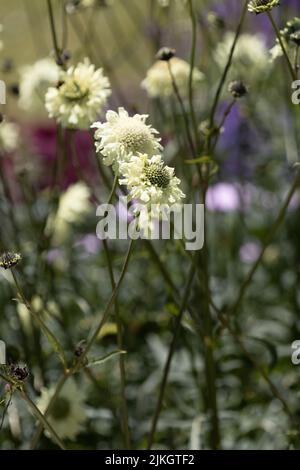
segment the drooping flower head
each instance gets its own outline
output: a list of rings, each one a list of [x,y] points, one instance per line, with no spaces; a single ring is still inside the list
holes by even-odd
[[[13,152],[17,149],[19,142],[20,138],[19,129],[18,125],[14,123],[4,121],[0,123],[0,154],[10,153]]]
[[[81,431],[84,423],[87,417],[84,404],[85,398],[85,393],[78,387],[73,379],[69,379],[63,387],[59,395],[56,399],[52,408],[47,417],[49,422],[55,430],[60,438],[74,440]],[[46,410],[55,391],[55,386],[48,389],[43,387],[41,395],[37,402],[37,406],[43,414]]]
[[[174,205],[180,203],[185,196],[179,187],[180,183],[180,179],[175,176],[174,169],[168,166],[164,165],[161,155],[155,155],[150,158],[145,153],[131,158],[129,162],[125,162],[120,165],[120,184],[127,186],[130,198],[141,202],[147,205],[155,204],[159,206],[164,205]]]
[[[94,123],[91,127],[96,129],[95,136],[96,151],[102,154],[104,164],[109,165],[114,165],[116,171],[120,162],[129,160],[130,156],[139,153],[146,153],[151,156],[159,152],[162,148],[160,144],[160,138],[156,137],[159,132],[146,123],[148,116],[137,114],[133,116],[129,116],[128,112],[123,108],[119,108],[118,112],[110,111],[106,112],[106,122],[102,123],[98,122]]]
[[[257,14],[265,12],[270,10],[274,7],[278,5],[280,0],[251,0],[248,5],[248,9],[249,11]]]
[[[19,106],[26,111],[37,112],[45,111],[45,96],[49,87],[57,85],[59,78],[59,68],[53,59],[46,58],[39,60],[32,65],[24,66],[20,71],[20,83],[19,90],[20,94],[19,101]]]
[[[87,58],[83,62],[71,67],[66,71],[61,72],[59,87],[50,87],[46,95],[46,107],[50,117],[55,119],[64,127],[78,129],[87,129],[101,111],[111,93],[109,80],[103,73],[103,69],[97,69],[90,62]]]
[[[141,87],[146,90],[148,95],[152,98],[156,98],[158,97],[165,98],[173,95],[174,91],[171,74],[170,73],[169,66],[170,64],[171,71],[179,91],[183,98],[188,96],[188,87],[191,68],[189,63],[177,57],[172,57],[169,62],[158,60],[148,71],[146,77],[142,82]],[[204,74],[194,67],[193,74],[193,85],[194,87],[204,79]]]

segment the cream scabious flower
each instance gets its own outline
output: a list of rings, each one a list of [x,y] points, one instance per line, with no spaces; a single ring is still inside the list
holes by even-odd
[[[146,123],[148,115],[141,115],[137,114],[133,116],[129,116],[128,112],[123,108],[119,108],[118,112],[110,111],[106,113],[106,123],[95,122],[91,127],[96,129],[95,138],[96,151],[102,154],[104,164],[109,165],[114,165],[115,170],[117,170],[119,163],[130,159],[131,154],[146,153],[151,156],[161,150],[160,139],[156,136],[159,132]]]
[[[180,203],[185,196],[179,187],[181,181],[174,175],[174,169],[164,165],[161,155],[155,155],[150,158],[145,154],[141,154],[137,156],[132,156],[129,162],[123,162],[120,166],[120,184],[127,186],[129,193],[129,197],[148,206],[157,205],[155,210],[159,211],[162,205],[172,206]]]
[[[16,150],[18,146],[20,138],[19,127],[14,123],[3,121],[0,125],[0,154],[9,153],[10,153]]]
[[[269,58],[268,57],[268,50],[264,39],[259,35],[245,33],[240,35],[233,57],[232,69],[232,75],[239,75],[242,79],[245,75],[249,81],[262,77],[268,69]],[[214,53],[214,57],[218,65],[223,69],[226,64],[230,50],[234,41],[235,34],[232,32],[227,32],[220,43],[218,44]]]
[[[51,410],[47,418],[49,422],[61,439],[67,439],[74,440],[78,434],[82,431],[83,425],[87,417],[84,404],[85,398],[85,393],[78,387],[73,379],[69,379],[64,385]],[[55,387],[54,386],[48,389],[43,387],[41,395],[37,401],[36,405],[43,414],[46,410],[48,405],[55,391]]]
[[[177,57],[173,57],[168,63],[166,61],[157,61],[148,71],[146,77],[142,82],[141,87],[147,91],[148,95],[152,98],[160,97],[163,98],[171,96],[174,92],[173,86],[168,64],[170,64],[171,70],[180,93],[184,97],[186,97],[188,93],[188,87],[191,68],[189,63]],[[193,74],[193,85],[194,87],[204,79],[204,74],[194,67]]]
[[[296,17],[291,20],[287,22],[285,26],[280,32],[281,38],[287,53],[292,62],[295,58],[297,49],[300,45],[300,18]],[[271,61],[279,57],[283,56],[283,52],[282,48],[277,39],[274,47],[270,51],[271,57]]]
[[[272,9],[274,7],[278,5],[280,0],[252,0],[249,2],[248,9],[249,11],[257,14],[265,12]]]
[[[61,72],[59,87],[50,87],[46,95],[46,107],[50,117],[56,119],[63,127],[87,129],[101,111],[111,93],[109,80],[103,73],[102,69],[95,69],[95,66],[90,63],[89,59],[85,59],[83,62],[71,67],[66,71]]]
[[[70,233],[72,224],[75,224],[81,221],[83,217],[90,213],[92,208],[90,200],[91,194],[89,188],[84,183],[78,182],[67,189],[62,195],[60,199],[58,209],[55,217],[50,216],[47,225],[47,231],[53,235],[53,242],[56,244],[66,241]]]
[[[20,89],[19,106],[26,111],[38,112],[45,111],[45,96],[47,91],[50,86],[56,86],[59,79],[59,69],[54,60],[47,58],[39,60],[32,65],[27,65],[20,69]]]

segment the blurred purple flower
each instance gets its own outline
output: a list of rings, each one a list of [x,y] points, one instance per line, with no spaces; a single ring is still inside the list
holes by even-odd
[[[230,212],[241,209],[242,205],[241,196],[238,189],[235,185],[230,183],[220,182],[210,187],[207,192],[206,205],[207,209],[211,211]]]
[[[261,245],[259,242],[255,241],[250,241],[252,242],[247,242],[240,247],[239,253],[240,259],[245,263],[254,263],[257,259],[260,254],[261,250]]]
[[[52,249],[48,251],[47,256],[47,260],[49,264],[51,264],[53,263],[62,256],[62,250],[58,248],[56,249]]]
[[[84,236],[78,241],[75,244],[76,247],[80,246],[81,247],[89,254],[94,254],[98,253],[101,248],[101,242],[97,237],[96,235],[92,234],[88,234]]]

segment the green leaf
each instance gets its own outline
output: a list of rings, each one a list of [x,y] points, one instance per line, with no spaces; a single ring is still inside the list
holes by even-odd
[[[195,159],[190,159],[185,161],[186,164],[202,164],[215,163],[213,159],[209,156],[201,156]]]
[[[99,365],[101,365],[108,361],[114,357],[119,355],[122,354],[126,354],[127,352],[128,351],[120,350],[116,350],[118,351],[114,351],[100,358],[98,358],[90,360],[88,364],[87,363],[87,367]]]

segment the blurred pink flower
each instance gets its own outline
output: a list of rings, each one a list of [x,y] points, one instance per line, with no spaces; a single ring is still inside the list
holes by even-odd
[[[206,205],[207,209],[211,211],[227,212],[231,212],[236,210],[241,209],[242,205],[241,197],[240,193],[238,189],[234,184],[221,182],[210,187],[207,192]]]
[[[260,254],[261,250],[261,244],[257,241],[250,241],[242,245],[239,251],[239,255],[241,260],[245,263],[249,263],[251,264],[255,262]]]

